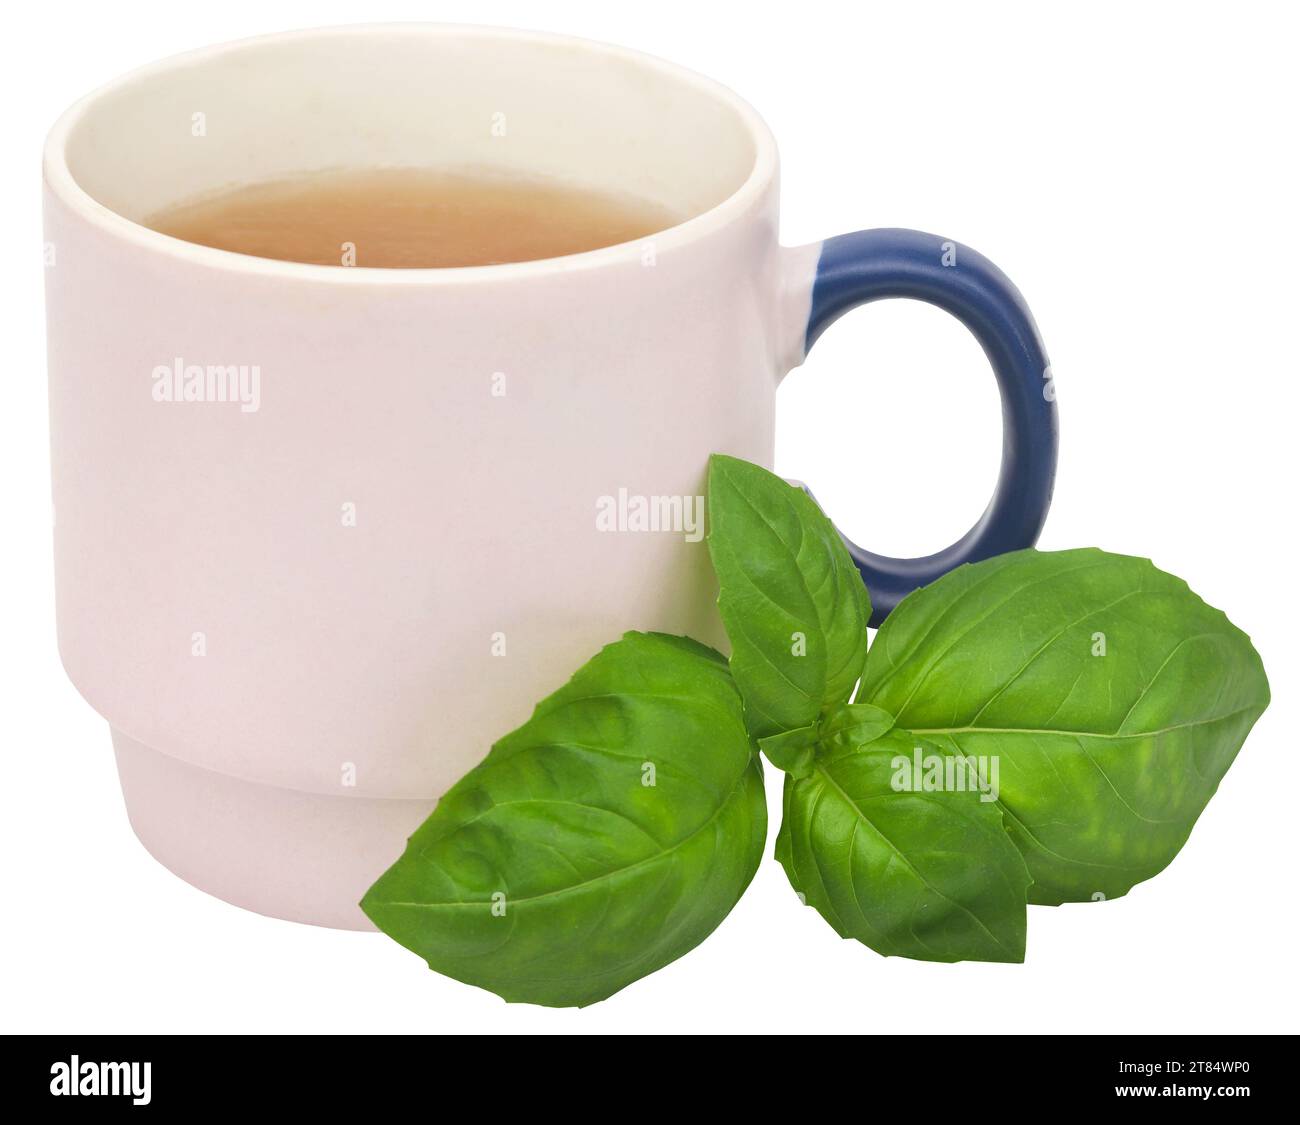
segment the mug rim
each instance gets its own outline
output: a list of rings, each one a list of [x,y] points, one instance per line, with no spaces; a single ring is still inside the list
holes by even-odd
[[[718,231],[748,213],[776,176],[778,161],[775,139],[765,121],[747,101],[723,84],[696,71],[643,51],[578,36],[500,26],[399,21],[321,26],[245,37],[178,53],[127,71],[76,100],[56,121],[45,140],[42,165],[45,185],[69,210],[105,234],[147,252],[224,271],[328,283],[369,285],[492,282],[591,269],[626,261],[629,248],[653,240],[657,252],[691,243]],[[323,265],[267,258],[196,244],[154,230],[109,209],[79,184],[68,166],[67,148],[70,135],[88,111],[104,97],[140,81],[259,44],[351,35],[390,34],[394,32],[543,44],[602,55],[692,87],[731,108],[754,144],[754,162],[742,183],[719,203],[674,225],[640,239],[557,257],[471,266],[407,268]]]

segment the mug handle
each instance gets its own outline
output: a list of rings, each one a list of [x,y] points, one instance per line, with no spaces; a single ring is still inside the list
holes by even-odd
[[[919,231],[889,228],[855,232],[828,239],[822,245],[814,276],[804,344],[805,354],[826,328],[850,309],[884,298],[911,298],[927,302],[952,314],[974,334],[992,365],[1002,402],[1003,442],[999,476],[992,500],[976,524],[950,547],[927,557],[903,559],[874,554],[841,535],[868,588],[872,606],[871,627],[878,627],[904,596],[960,565],[1034,545],[1043,526],[1052,495],[1058,451],[1058,428],[1054,380],[1035,323],[1019,291],[991,261],[961,244]]]

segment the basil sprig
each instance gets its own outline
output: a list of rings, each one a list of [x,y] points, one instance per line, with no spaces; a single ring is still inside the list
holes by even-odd
[[[870,769],[847,745],[875,755],[884,740],[900,740],[931,763],[937,753],[967,764],[969,785],[922,787],[949,818],[968,814],[973,800],[983,806],[975,816],[986,826],[996,808],[1028,871],[1028,902],[1047,904],[1115,898],[1163,869],[1176,855],[1271,696],[1263,665],[1248,637],[1183,583],[1146,560],[1088,549],[1058,552],[1020,551],[959,568],[904,599],[878,631],[854,698],[873,717],[856,737],[828,736],[841,700],[830,699],[816,722],[759,742],[771,762],[789,773],[778,854],[796,888],[842,933],[850,932],[881,952],[897,952],[865,919],[873,906],[888,910],[903,891],[871,874],[876,835],[890,836],[898,862],[959,908],[981,916],[1015,874],[999,837],[966,840],[967,855],[980,857],[985,876],[959,879],[952,894],[915,861],[914,851],[935,845],[937,827],[918,834],[862,831],[870,820],[905,804],[876,789],[875,803],[852,801],[853,787],[831,785],[834,773]],[[752,676],[752,667],[778,667],[793,686],[807,682],[783,637],[760,630],[753,598],[731,598],[727,586],[773,585],[767,562],[741,551],[736,538],[757,512],[796,504],[826,547],[825,560],[807,587],[826,598],[855,567],[826,518],[803,504],[805,493],[763,470],[715,456],[710,471],[710,544],[722,585],[720,601],[729,636],[748,638],[742,659],[731,666],[747,708],[762,716],[781,712],[781,691],[802,700],[807,693],[781,687],[779,676]],[[811,652],[846,652],[866,624],[824,612],[799,611],[782,623],[807,632]],[[937,959],[988,958],[990,949],[976,940],[939,943]],[[931,949],[922,926],[936,915],[929,903],[916,911],[915,944]],[[839,835],[831,840],[805,821],[838,817]],[[801,785],[812,812],[792,822]],[[747,480],[744,497],[728,486],[743,471]],[[1018,929],[999,911],[1002,937]],[[894,797],[917,795],[892,780]],[[756,636],[765,638],[761,655],[749,651]],[[910,827],[921,817],[918,811],[902,816]],[[983,775],[995,765],[998,783]],[[845,838],[845,823],[859,830]]]
[[[751,881],[765,844],[766,816],[759,751],[786,774],[776,855],[794,887],[836,930],[882,953],[934,961],[1021,961],[1025,950],[1026,904],[1113,898],[1162,870],[1178,851],[1270,697],[1262,662],[1245,635],[1176,579],[1144,560],[1097,551],[1019,552],[960,568],[903,600],[867,648],[867,594],[838,533],[806,494],[755,465],[717,455],[709,461],[709,549],[720,584],[719,608],[732,648],[730,660],[690,639],[632,632],[600,652],[450,791],[361,903],[375,924],[441,972],[516,1000],[553,1006],[595,1003],[692,949],[720,923]]]

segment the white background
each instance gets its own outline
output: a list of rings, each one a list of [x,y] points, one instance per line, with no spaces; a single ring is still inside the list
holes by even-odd
[[[3,788],[0,792],[0,1031],[226,1031],[571,1031],[1155,1032],[1296,1030],[1296,654],[1297,247],[1296,34],[1281,5],[866,3],[741,4],[565,2],[259,2],[255,4],[25,4],[10,11],[3,60],[5,266],[4,481]],[[562,1012],[514,1005],[429,972],[417,958],[378,935],[327,931],[247,914],[190,888],[152,861],[133,838],[122,808],[106,728],[65,679],[54,647],[39,218],[39,152],[44,131],[71,100],[123,70],[193,46],[296,26],[394,19],[497,23],[566,32],[641,48],[715,76],[748,98],[773,126],[783,157],[783,242],[796,245],[860,227],[906,225],[965,241],[998,261],[1031,303],[1055,368],[1063,443],[1055,503],[1041,547],[1095,546],[1153,557],[1250,632],[1269,669],[1275,697],[1181,854],[1167,871],[1117,902],[1032,909],[1025,965],[929,964],[877,957],[799,906],[777,863],[766,859],[749,893],[715,934],[688,956],[592,1009]],[[849,315],[781,390],[777,468],[808,482],[851,534],[876,551],[923,554],[953,540],[981,511],[995,476],[1000,438],[996,390],[978,347],[954,321],[927,307],[892,301]]]

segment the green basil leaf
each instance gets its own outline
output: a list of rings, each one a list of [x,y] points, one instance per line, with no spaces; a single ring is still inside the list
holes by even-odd
[[[816,724],[758,740],[759,748],[772,764],[790,776],[797,778],[808,776],[814,770],[818,739],[818,732]]]
[[[767,827],[762,774],[744,727],[741,701],[721,654],[684,637],[630,633],[595,656],[560,690],[539,704],[529,722],[496,743],[485,760],[452,788],[410,840],[405,853],[367,892],[361,907],[379,928],[450,977],[494,991],[506,999],[553,1006],[588,1005],[686,954],[717,927],[744,891],[760,862]]]
[[[858,939],[881,954],[944,962],[971,960],[1023,962],[1026,936],[1026,889],[1030,881],[1024,861],[1006,832],[997,803],[982,799],[976,772],[962,761],[900,729],[889,730],[863,745],[850,737],[854,725],[866,731],[869,707],[822,741],[813,770],[801,780],[787,775],[776,855],[803,901],[816,908],[842,937]]]
[[[879,707],[864,703],[842,704],[822,718],[817,725],[819,745],[824,749],[839,750],[852,749],[874,741],[891,730],[896,725],[894,717]]]
[[[1034,880],[1030,901],[1049,904],[1117,897],[1163,869],[1180,849],[1270,696],[1265,671],[1247,636],[1175,578],[1145,560],[1086,549],[1053,553],[1022,551],[960,568],[906,598],[878,630],[858,697],[885,708],[906,728],[954,752],[999,759],[999,789],[1008,829],[1025,856]]]
[[[709,550],[720,585],[719,608],[731,646],[731,671],[744,700],[747,723],[756,740],[811,725],[824,709],[849,700],[866,658],[869,601],[864,584],[835,528],[806,493],[754,464],[716,454],[710,459],[708,479]]]
[[[874,740],[895,726],[892,716],[879,708],[868,705],[842,704],[824,716],[815,724],[757,740],[760,749],[773,765],[797,779],[807,776],[813,771],[819,750],[827,748],[852,748]]]

